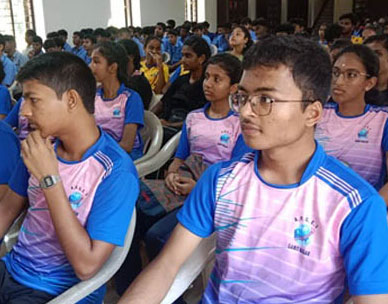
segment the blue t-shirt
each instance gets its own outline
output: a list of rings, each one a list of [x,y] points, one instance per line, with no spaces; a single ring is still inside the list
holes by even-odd
[[[15,64],[4,54],[1,57],[2,65],[3,63],[3,68],[5,75],[5,76],[3,80],[2,85],[6,86],[10,86],[14,81],[17,73],[17,68]]]
[[[0,120],[0,146],[1,144],[0,153],[0,185],[7,185],[11,176],[14,171],[18,161],[20,158],[20,145],[18,139],[10,127],[4,122]]]
[[[225,37],[225,35],[217,35],[213,40],[213,44],[216,45],[219,53],[222,53],[228,50],[230,46],[228,41]]]
[[[79,57],[86,62],[87,60],[87,51],[82,47],[84,46],[79,46],[81,47],[76,48],[78,47],[73,47],[71,51],[71,52]]]
[[[100,129],[101,135],[97,142],[87,150],[80,161],[70,162],[58,157],[58,167],[64,189],[68,196],[69,203],[74,211],[80,223],[86,230],[91,239],[110,243],[116,246],[123,246],[127,230],[139,191],[138,176],[134,165],[130,158],[111,137]],[[28,198],[29,208],[20,232],[18,242],[4,259],[7,269],[15,280],[24,285],[56,296],[80,281],[77,277],[62,248],[57,237],[48,206],[43,193],[36,178],[29,175],[21,160],[9,183],[9,187],[18,194]],[[104,295],[104,286],[83,300],[82,303],[101,303]],[[60,144],[57,140],[55,148]]]
[[[12,107],[11,98],[9,91],[5,86],[1,85],[0,86],[0,114],[5,115],[6,115],[10,112]]]
[[[273,303],[342,303],[343,290],[348,286],[351,295],[388,294],[388,231],[386,205],[375,189],[352,170],[324,152],[322,147],[318,145],[299,183],[288,185],[274,185],[265,181],[258,170],[259,152],[249,153],[239,160],[217,163],[206,170],[187,199],[177,216],[180,223],[191,232],[201,237],[207,237],[215,231],[217,235],[216,264],[201,303],[259,303],[266,301]]]
[[[166,45],[166,49],[165,51],[170,54],[170,59],[169,64],[174,64],[180,61],[182,57],[182,53],[183,43],[179,41],[177,41],[175,45],[173,45],[168,41]]]
[[[145,57],[146,55],[144,50],[144,46],[141,42],[137,37],[132,37],[132,39],[138,46],[138,47],[140,54],[141,57]]]

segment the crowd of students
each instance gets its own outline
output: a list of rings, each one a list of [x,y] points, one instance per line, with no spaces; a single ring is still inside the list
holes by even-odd
[[[115,284],[121,303],[160,303],[180,268],[202,239],[216,233],[216,262],[201,303],[342,303],[346,292],[352,296],[355,304],[388,303],[388,233],[387,216],[388,194],[387,172],[388,160],[388,56],[388,27],[385,19],[357,21],[353,14],[345,14],[333,25],[321,24],[315,36],[297,19],[273,28],[263,19],[252,21],[246,17],[238,23],[219,25],[216,33],[211,33],[207,22],[198,24],[187,22],[177,28],[174,20],[143,28],[84,29],[73,33],[73,48],[68,43],[66,30],[49,33],[45,42],[30,29],[26,33],[27,50],[18,53],[13,36],[0,36],[0,120],[0,204],[0,234],[3,238],[14,219],[27,210],[15,247],[0,261],[0,303],[45,303],[81,280],[89,279],[102,267],[116,246],[122,246],[133,210],[137,211],[135,235],[128,256],[115,276]],[[142,157],[143,143],[139,132],[144,125],[144,110],[151,110],[158,116],[164,129],[164,142],[182,130],[177,151],[162,180],[152,179],[139,181],[133,161]],[[102,286],[79,303],[102,303],[106,288]],[[143,270],[140,248],[143,240],[151,263]],[[153,95],[163,95],[158,103],[150,107]]]

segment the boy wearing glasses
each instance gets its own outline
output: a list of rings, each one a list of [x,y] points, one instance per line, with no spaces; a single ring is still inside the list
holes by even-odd
[[[238,160],[215,164],[205,172],[188,198],[178,216],[179,223],[162,252],[134,282],[119,303],[159,303],[167,291],[180,267],[193,251],[202,239],[216,232],[217,236],[216,262],[201,303],[342,303],[344,289],[348,287],[355,304],[388,303],[388,247],[384,244],[388,239],[388,231],[384,202],[375,190],[352,171],[330,156],[314,140],[314,129],[322,114],[323,104],[329,94],[331,69],[329,57],[317,44],[300,37],[289,36],[285,37],[271,37],[260,41],[248,51],[243,63],[244,71],[237,94],[230,97],[233,110],[239,112],[242,131],[246,144],[257,151],[246,155]]]

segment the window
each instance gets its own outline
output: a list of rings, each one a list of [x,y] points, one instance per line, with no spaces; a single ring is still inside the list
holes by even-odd
[[[25,45],[24,38],[25,31],[28,29],[35,29],[35,24],[33,6],[32,0],[0,0],[0,31],[2,34],[6,34],[15,36],[19,49]]]
[[[198,7],[197,0],[186,0],[185,3],[185,20],[187,20],[193,22],[197,22],[198,18]]]
[[[124,0],[125,19],[125,26],[127,27],[132,25],[132,11],[131,0]]]

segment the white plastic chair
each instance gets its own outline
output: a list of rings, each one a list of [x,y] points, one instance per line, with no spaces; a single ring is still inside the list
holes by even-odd
[[[70,288],[66,291],[49,302],[47,304],[64,304],[62,303],[71,304],[76,303],[87,296],[107,282],[118,270],[124,261],[128,253],[133,237],[135,229],[136,221],[136,210],[134,209],[128,231],[125,238],[125,242],[123,247],[116,246],[109,258],[100,270],[90,279],[82,281]]]
[[[169,53],[168,52],[164,52],[162,55],[163,63],[167,63],[166,64],[170,61],[171,57]]]
[[[161,168],[173,155],[179,143],[180,135],[181,135],[181,131],[176,134],[163,146],[161,150],[152,157],[143,162],[135,163],[138,173],[139,179]]]
[[[152,110],[160,101],[163,96],[163,94],[155,94],[153,91],[153,95],[149,106],[149,110],[152,111]]]
[[[144,146],[144,155],[140,158],[134,161],[135,165],[145,161],[151,158],[160,150],[163,140],[163,128],[160,122],[159,118],[156,117],[156,115],[149,111],[144,111],[144,127],[140,131],[143,140]]]
[[[217,54],[218,53],[218,49],[216,45],[212,44],[210,45],[211,55],[212,56],[213,56]]]
[[[172,303],[184,293],[195,279],[202,273],[202,278],[203,288],[207,285],[208,278],[210,271],[203,272],[208,266],[212,267],[215,256],[215,248],[216,234],[214,234],[209,237],[201,241],[199,245],[192,254],[181,267],[169,291],[161,303],[164,304],[168,304]]]

